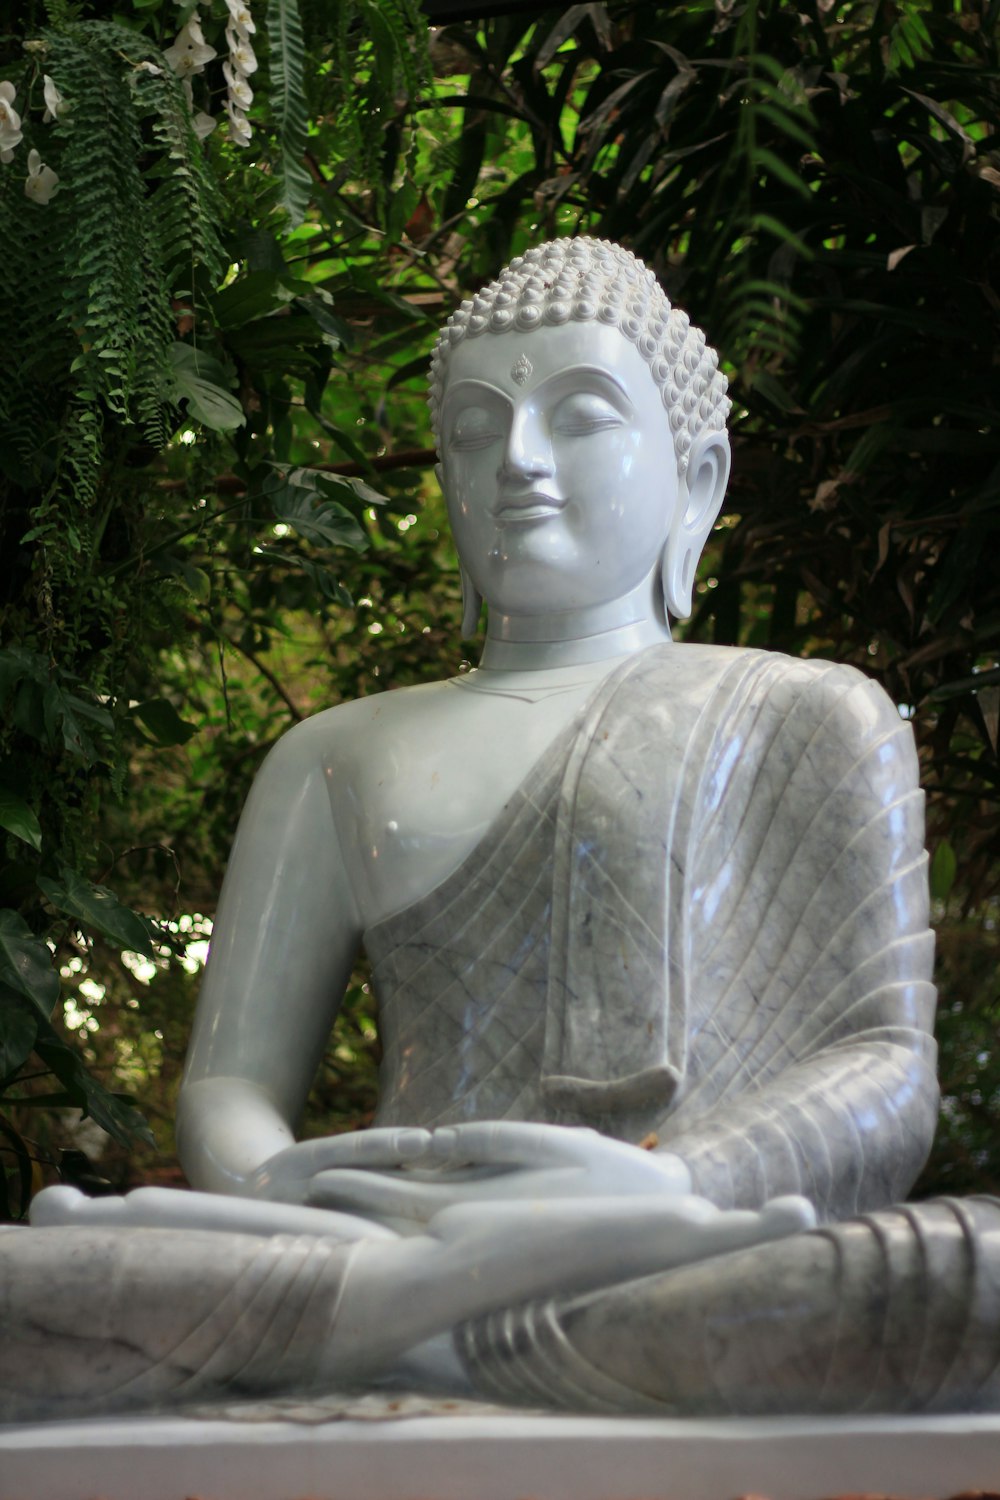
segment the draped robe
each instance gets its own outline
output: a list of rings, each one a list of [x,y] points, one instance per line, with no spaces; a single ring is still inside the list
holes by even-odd
[[[803,1192],[827,1219],[894,1202],[907,1192],[926,1156],[936,1119],[931,962],[922,808],[911,730],[881,690],[851,668],[757,652],[693,646],[654,646],[617,669],[531,771],[477,848],[436,890],[366,933],[384,1045],[377,1123],[434,1125],[472,1119],[529,1119],[588,1124],[633,1143],[650,1136],[688,1162],[697,1191],[722,1206],[755,1206],[781,1193]]]

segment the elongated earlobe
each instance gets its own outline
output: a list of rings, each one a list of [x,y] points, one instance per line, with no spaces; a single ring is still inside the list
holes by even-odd
[[[693,590],[698,560],[721,508],[729,475],[731,462],[728,435],[723,431],[702,433],[690,450],[688,468],[680,480],[675,518],[665,545],[661,563],[661,581],[667,618],[684,619],[691,615]]]
[[[483,601],[464,565],[460,563],[460,574],[462,590],[463,610],[461,633],[463,639],[471,639],[478,634]]]
[[[694,574],[697,564],[697,558],[693,547],[682,549],[675,544],[673,531],[665,544],[661,562],[661,582],[665,612],[668,623],[672,619],[687,619],[691,613]]]

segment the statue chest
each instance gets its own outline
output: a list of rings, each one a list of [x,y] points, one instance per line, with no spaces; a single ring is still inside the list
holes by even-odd
[[[345,861],[352,871],[362,924],[366,928],[420,899],[456,871],[502,813],[537,761],[577,713],[584,693],[567,693],[543,702],[504,700],[439,684],[433,705],[403,694],[397,706],[387,694],[369,728],[342,762],[329,768],[328,777],[335,824]]]

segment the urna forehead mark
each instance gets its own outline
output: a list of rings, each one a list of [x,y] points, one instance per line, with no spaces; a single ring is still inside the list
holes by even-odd
[[[533,372],[533,366],[526,354],[521,353],[515,361],[510,371],[511,379],[519,386],[523,385],[530,377]]]

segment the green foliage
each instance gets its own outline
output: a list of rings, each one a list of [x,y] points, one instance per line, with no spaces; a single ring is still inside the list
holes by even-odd
[[[406,135],[397,122],[391,142],[385,126],[422,64],[404,27],[414,16],[402,3],[374,21],[364,7],[344,6],[355,73],[338,81],[321,17],[303,23],[294,0],[271,0],[252,106],[251,151],[240,150],[244,128],[211,132],[231,16],[222,0],[200,7],[205,47],[187,85],[172,73],[176,29],[193,14],[161,0],[114,17],[102,0],[26,7],[0,17],[0,75],[14,86],[24,136],[0,171],[0,231],[8,248],[0,294],[6,360],[0,395],[0,542],[5,560],[0,602],[0,1216],[24,1212],[29,1187],[63,1149],[55,1111],[75,1108],[99,1123],[121,1147],[152,1137],[122,1092],[144,1079],[167,1022],[133,991],[180,964],[179,994],[189,978],[184,936],[203,929],[174,921],[181,861],[162,825],[147,846],[130,836],[145,809],[136,776],[162,784],[164,760],[206,732],[178,666],[204,648],[220,690],[223,727],[233,720],[226,652],[256,661],[262,621],[289,604],[324,621],[351,601],[335,554],[367,549],[367,515],[382,496],[364,482],[309,467],[327,456],[297,430],[307,410],[312,427],[336,433],[335,357],[352,335],[328,287],[351,280],[334,235],[323,240],[337,267],[305,265],[314,186],[324,191],[310,154],[351,165],[360,136],[344,105],[362,90],[369,112],[362,133],[368,160],[385,148],[384,184],[404,180]],[[58,176],[55,193],[24,191],[29,148]],[[54,120],[43,120],[43,73],[63,97]],[[340,181],[338,197],[359,196],[370,215],[368,189]],[[215,850],[205,884],[220,879]]]
[[[386,136],[396,136],[401,122],[392,102],[397,98],[414,99],[427,79],[423,48],[415,45],[415,39],[425,31],[425,23],[416,0],[351,0],[327,11],[325,24],[332,32],[331,80],[336,84],[335,104],[338,123],[346,143],[346,170],[369,185],[373,206],[378,215],[383,210],[387,192],[395,186],[390,170],[393,159],[385,154]]]

